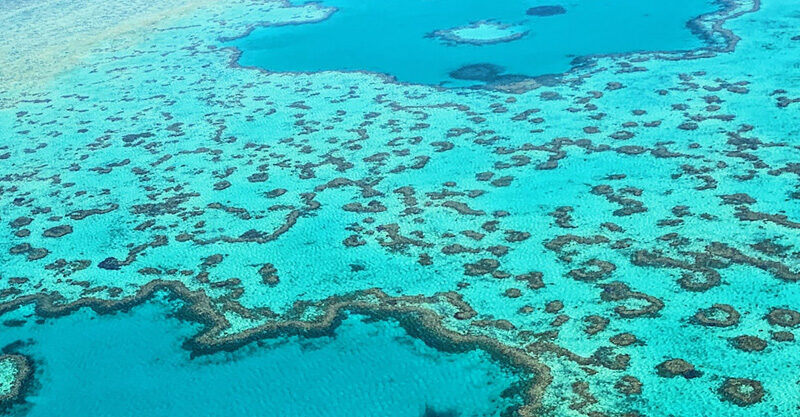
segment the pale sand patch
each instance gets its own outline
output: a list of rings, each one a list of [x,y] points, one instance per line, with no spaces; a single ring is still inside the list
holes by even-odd
[[[8,2],[0,8],[0,27],[4,28],[0,46],[0,91],[18,92],[42,89],[57,75],[73,67],[100,45],[110,41],[118,47],[131,44],[144,29],[150,28],[167,19],[177,17],[203,6],[214,3],[213,0],[60,0],[25,0]]]

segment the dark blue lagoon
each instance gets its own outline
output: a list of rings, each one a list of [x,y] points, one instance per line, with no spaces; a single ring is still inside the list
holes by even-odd
[[[563,1],[554,5],[531,0],[493,1],[477,0],[324,0],[320,5],[337,9],[326,19],[316,23],[257,28],[248,35],[229,43],[243,51],[238,64],[279,72],[366,71],[388,74],[403,82],[453,86],[474,84],[481,79],[464,80],[453,72],[470,64],[489,64],[499,66],[503,74],[532,76],[561,73],[570,69],[575,58],[580,56],[646,51],[688,50],[702,46],[704,42],[686,26],[691,19],[722,7],[711,0],[644,1],[628,0]]]

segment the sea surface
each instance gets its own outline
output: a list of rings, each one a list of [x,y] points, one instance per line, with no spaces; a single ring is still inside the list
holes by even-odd
[[[363,317],[353,316],[344,321],[331,335],[313,339],[289,338],[274,339],[230,353],[222,353],[193,359],[180,343],[199,327],[172,317],[174,306],[159,298],[127,312],[96,317],[92,312],[82,311],[65,318],[5,329],[1,343],[18,340],[25,341],[16,350],[37,359],[37,384],[18,414],[28,416],[76,416],[97,415],[120,416],[162,415],[177,416],[275,415],[286,416],[373,416],[455,415],[456,411],[469,415],[488,416],[514,404],[513,394],[502,399],[503,393],[517,379],[479,351],[459,355],[442,353],[409,336],[394,323],[385,321],[369,322]]]
[[[12,416],[290,416],[525,417],[794,416],[800,408],[800,139],[800,3],[788,0],[566,0],[562,2],[461,0],[161,0],[0,0],[0,297],[0,414]]]
[[[475,80],[460,80],[451,76],[452,72],[469,65],[488,64],[500,67],[500,74],[534,76],[563,73],[570,70],[572,61],[577,57],[645,51],[680,50],[702,47],[704,42],[693,34],[686,24],[689,20],[716,9],[713,1],[683,0],[668,2],[624,0],[596,1],[573,0],[558,4],[563,13],[542,15],[534,10],[540,2],[525,0],[490,2],[483,0],[333,0],[320,4],[337,9],[326,21],[315,24],[260,27],[229,43],[242,51],[239,65],[257,67],[276,72],[364,71],[384,74],[408,83],[454,86],[473,85]],[[489,22],[510,26],[509,31],[523,35],[518,39],[504,40],[505,33],[474,33],[464,41],[450,41],[434,33],[470,26],[478,22]],[[469,43],[474,38],[479,44]]]

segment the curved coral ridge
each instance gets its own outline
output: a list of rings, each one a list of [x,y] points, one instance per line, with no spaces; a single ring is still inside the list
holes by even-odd
[[[528,31],[523,28],[514,25],[491,21],[478,21],[465,26],[439,30],[432,32],[429,36],[437,38],[446,43],[458,44],[484,45],[517,40],[528,34]]]
[[[4,354],[0,356],[0,411],[4,410],[15,403],[21,402],[25,393],[26,388],[32,376],[32,371],[30,362],[27,357],[17,354]]]

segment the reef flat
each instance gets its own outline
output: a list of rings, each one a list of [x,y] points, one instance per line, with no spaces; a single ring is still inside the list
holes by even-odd
[[[176,13],[121,7],[119,20],[64,36],[68,50],[81,52],[51,68],[12,71],[0,89],[0,303],[3,334],[15,334],[7,354],[31,356],[36,363],[34,394],[47,392],[48,355],[37,355],[37,327],[81,322],[123,310],[153,318],[164,312],[139,313],[152,298],[169,297],[183,306],[173,313],[184,321],[181,346],[194,363],[227,356],[269,355],[278,339],[290,345],[315,342],[323,350],[365,316],[386,332],[405,332],[428,347],[427,354],[486,369],[500,391],[510,389],[518,403],[489,390],[454,413],[533,416],[792,416],[800,405],[800,386],[794,366],[800,322],[800,146],[799,7],[788,0],[724,0],[698,9],[648,1],[616,15],[650,10],[686,36],[656,35],[639,49],[618,32],[601,48],[559,49],[558,59],[492,59],[491,48],[516,48],[540,35],[537,29],[512,42],[449,45],[426,34],[483,21],[552,25],[575,14],[585,2],[563,3],[565,14],[526,13],[541,4],[522,1],[495,15],[475,1],[480,16],[461,14],[439,26],[392,30],[413,42],[389,49],[403,66],[369,66],[381,57],[343,55],[338,47],[386,40],[312,36],[348,21],[350,2],[227,1],[171,4]],[[50,59],[35,46],[56,34],[18,23],[32,19],[51,29],[71,18],[43,5],[21,15],[2,8],[0,24],[15,22],[15,36],[0,40],[0,47],[25,52],[6,58],[15,66]],[[417,42],[456,52],[429,68],[426,60],[402,55]],[[399,415],[431,415],[422,400]],[[101,4],[86,0],[85,13],[104,13]],[[329,67],[328,53],[347,65]],[[460,388],[455,379],[439,399]],[[34,412],[27,403],[11,411]]]

